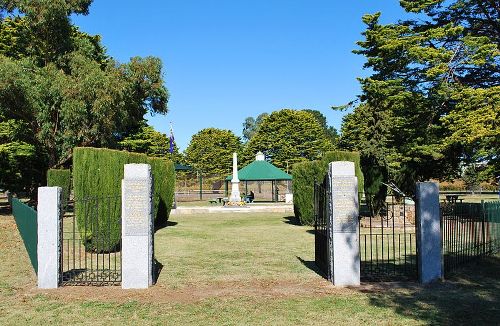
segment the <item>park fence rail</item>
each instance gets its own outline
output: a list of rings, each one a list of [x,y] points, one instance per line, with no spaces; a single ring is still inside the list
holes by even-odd
[[[445,275],[455,270],[468,263],[500,252],[500,201],[475,203],[464,203],[456,201],[446,202],[441,204],[441,223],[443,246],[443,259]]]
[[[37,250],[37,244],[38,240],[37,231],[37,212],[31,207],[16,198],[12,198],[12,212],[22,239],[28,254],[30,261],[35,273],[38,273]]]

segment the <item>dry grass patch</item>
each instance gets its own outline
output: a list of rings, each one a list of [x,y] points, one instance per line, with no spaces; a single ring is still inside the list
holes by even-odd
[[[314,266],[314,243],[310,228],[291,224],[290,219],[281,214],[250,214],[172,215],[169,226],[158,231],[155,236],[156,258],[164,265],[157,284],[146,291],[124,291],[117,287],[67,287],[51,291],[37,290],[35,277],[12,217],[0,216],[0,319],[1,325],[40,324],[65,324],[72,323],[94,325],[98,324],[195,325],[232,325],[265,324],[286,325],[377,324],[383,325],[462,324],[474,321],[474,325],[493,324],[500,319],[500,284],[498,277],[500,270],[500,258],[493,258],[480,265],[473,266],[446,282],[424,287],[414,283],[365,284],[359,289],[334,288],[318,274]]]

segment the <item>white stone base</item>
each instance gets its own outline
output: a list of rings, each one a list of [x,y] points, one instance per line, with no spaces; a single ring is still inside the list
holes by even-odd
[[[122,289],[147,289],[152,283],[152,278],[151,267],[152,265],[149,238],[148,236],[129,236],[123,241],[122,248]]]
[[[239,182],[232,182],[231,185],[231,193],[229,199],[230,202],[236,203],[241,202],[241,197],[239,189]]]
[[[360,286],[360,267],[359,244],[359,238],[358,233],[333,233],[334,258],[333,256],[334,266],[332,275],[333,279],[333,284],[336,286]]]

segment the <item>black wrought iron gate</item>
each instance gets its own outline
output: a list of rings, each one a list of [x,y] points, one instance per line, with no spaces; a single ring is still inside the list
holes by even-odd
[[[326,276],[330,279],[328,264],[328,239],[327,220],[328,216],[327,212],[326,193],[326,189],[325,182],[319,184],[315,182],[314,185],[314,216],[315,252],[315,263]]]
[[[416,208],[415,203],[410,197],[390,195],[386,198],[386,204],[379,213],[374,216],[367,214],[360,216],[359,231],[359,235],[361,266],[361,279],[367,281],[417,280],[418,276],[418,260],[416,228]]]
[[[62,212],[60,222],[60,285],[121,285],[121,196],[115,196],[102,198],[87,198],[68,202]]]
[[[416,206],[410,197],[389,195],[386,199],[385,207],[375,216],[368,214],[359,214],[359,236],[361,281],[370,281],[416,280],[418,276],[418,261],[416,227]],[[329,240],[328,227],[327,192],[326,181],[314,184],[314,216],[315,252],[315,263],[328,279],[331,279],[328,254],[329,250]],[[360,211],[367,212],[366,208]]]

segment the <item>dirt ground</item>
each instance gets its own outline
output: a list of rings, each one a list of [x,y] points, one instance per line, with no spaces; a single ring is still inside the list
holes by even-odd
[[[167,288],[161,284],[157,284],[146,290],[123,290],[118,286],[66,286],[52,290],[45,290],[36,288],[36,277],[31,269],[23,277],[27,283],[14,285],[15,294],[22,302],[25,297],[33,297],[40,294],[63,301],[69,300],[74,301],[83,301],[91,298],[98,301],[122,303],[123,302],[134,301],[146,303],[192,303],[211,298],[235,298],[240,297],[273,298],[314,297],[328,296],[334,294],[353,294],[363,292],[371,292],[384,291],[385,289],[399,287],[406,288],[418,285],[413,283],[365,283],[359,288],[343,288],[335,287],[325,279],[319,278],[305,281],[297,280],[266,280],[230,281],[203,283],[189,283],[178,289]],[[12,235],[7,241],[0,241],[0,250],[11,250],[15,247],[24,249],[13,216],[4,214],[0,219],[0,233]],[[19,250],[21,259],[28,259],[25,250]]]

